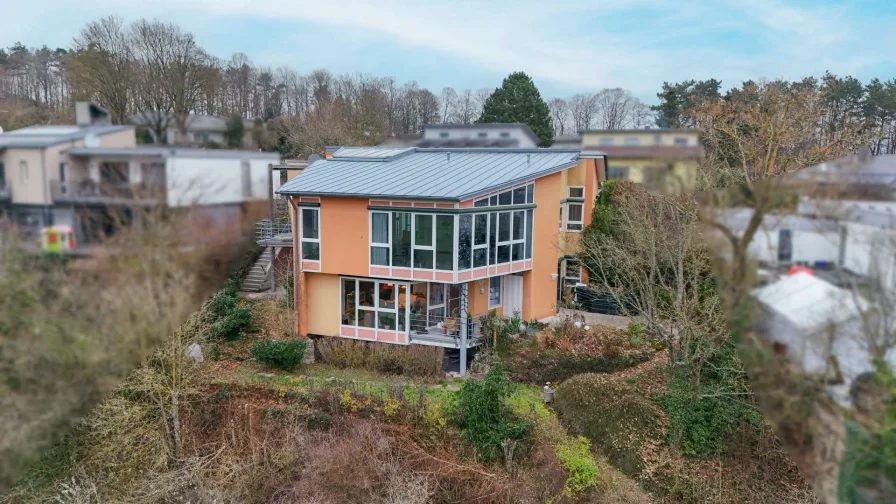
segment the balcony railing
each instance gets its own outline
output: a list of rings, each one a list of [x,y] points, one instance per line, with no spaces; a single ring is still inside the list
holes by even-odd
[[[144,203],[159,203],[164,201],[166,190],[165,186],[156,184],[148,184],[110,183],[104,182],[98,183],[88,180],[75,184],[59,181],[50,181],[50,187],[52,196],[54,201],[59,202],[122,204]]]
[[[259,245],[266,246],[292,246],[291,226],[289,218],[280,218],[275,220],[265,219],[256,223],[256,241]]]
[[[411,314],[410,317],[411,341],[416,340],[423,343],[439,343],[444,346],[448,345],[460,348],[461,340],[461,332],[465,323],[467,327],[467,346],[474,346],[478,343],[481,336],[481,323],[475,319],[468,319],[460,317],[452,317],[434,316],[431,312],[428,317],[424,314]]]

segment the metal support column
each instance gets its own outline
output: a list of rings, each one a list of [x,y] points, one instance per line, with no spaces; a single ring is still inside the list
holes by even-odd
[[[463,318],[460,324],[461,328],[460,347],[460,352],[459,372],[461,376],[466,376],[467,352],[467,344],[469,332],[472,328],[469,327],[468,306],[468,283],[461,284],[460,306],[459,315]]]

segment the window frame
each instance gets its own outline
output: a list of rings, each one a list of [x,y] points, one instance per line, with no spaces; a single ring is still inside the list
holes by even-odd
[[[503,302],[503,274],[502,275],[489,277],[488,305],[489,310],[497,308],[502,306]],[[497,303],[495,304],[492,303],[492,284],[496,279],[498,282],[498,287],[497,291],[498,295]]]
[[[616,166],[610,165],[607,169],[607,180],[629,180],[630,174],[630,166]],[[623,176],[619,176],[620,172]],[[611,176],[611,171],[613,172]]]
[[[673,145],[678,146],[687,146],[689,145],[689,141],[687,137],[674,137],[673,144]]]
[[[346,276],[340,276],[340,302],[339,323],[341,327],[350,327],[378,331],[386,331],[410,334],[409,327],[409,316],[408,303],[411,283],[406,281],[400,281],[371,278]],[[346,311],[345,283],[354,281],[354,324],[345,324],[342,318]],[[373,306],[360,306],[359,299],[361,282],[370,282],[374,284],[373,297]],[[393,308],[380,307],[380,293],[382,284],[393,285],[394,295]],[[393,315],[394,323],[394,329],[380,327],[380,313]],[[401,291],[401,286],[405,286],[405,310],[404,319],[400,325],[399,321],[399,311]],[[369,327],[360,325],[362,312],[373,312],[373,327]],[[339,335],[344,338],[363,339],[355,337]],[[376,341],[380,340],[377,335]]]
[[[573,288],[579,283],[583,283],[581,282],[582,276],[582,269],[581,264],[573,260],[567,259],[564,270],[563,283],[565,288]],[[575,268],[577,272],[577,276],[570,276],[570,268]],[[569,280],[576,280],[571,285],[569,282]]]
[[[392,225],[393,223],[392,212],[378,211],[371,211],[369,221],[369,262],[370,266],[392,267]],[[386,216],[387,222],[387,240],[385,244],[381,242],[374,242],[373,221],[373,214],[382,214]],[[373,248],[387,248],[387,265],[374,264],[373,259]]]
[[[300,233],[300,248],[299,253],[303,261],[315,261],[320,262],[322,257],[321,246],[321,237],[320,214],[320,207],[299,207],[300,213],[299,217]],[[315,212],[315,221],[317,225],[317,238],[307,238],[305,231],[304,212],[308,211]],[[304,248],[304,242],[313,243],[317,243],[318,253],[317,259],[306,259],[303,252]]]
[[[28,164],[26,160],[19,160],[20,176],[20,183],[24,185],[28,183],[30,179],[29,169]]]
[[[567,215],[565,228],[567,232],[572,232],[581,233],[584,227],[584,202],[567,202]],[[571,217],[572,212],[568,211],[573,207],[581,207],[581,216],[580,220],[572,220]],[[571,229],[570,224],[578,227],[578,229]]]
[[[568,186],[567,191],[567,197],[570,198],[584,198],[585,196],[585,186]],[[581,191],[581,195],[579,196],[575,196],[571,193],[573,189],[580,189]]]

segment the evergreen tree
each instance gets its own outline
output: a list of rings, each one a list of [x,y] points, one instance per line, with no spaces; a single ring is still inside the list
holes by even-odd
[[[703,81],[690,80],[679,83],[672,83],[664,82],[661,92],[656,94],[661,104],[649,107],[656,113],[656,126],[664,128],[694,127],[693,121],[688,112],[695,106],[707,101],[713,102],[720,99],[720,93],[721,81],[714,79]]]
[[[517,122],[526,124],[540,139],[539,147],[548,147],[553,143],[554,133],[549,109],[530,77],[523,72],[514,72],[504,79],[501,87],[496,89],[487,99],[483,107],[483,111],[476,123],[510,123]]]
[[[238,115],[233,115],[227,122],[224,134],[224,138],[227,145],[232,148],[238,148],[242,147],[244,134],[245,134],[245,129],[242,117]]]

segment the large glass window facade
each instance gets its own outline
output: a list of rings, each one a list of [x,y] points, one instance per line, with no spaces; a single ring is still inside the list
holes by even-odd
[[[374,266],[441,271],[463,271],[532,258],[532,241],[534,212],[532,208],[513,208],[518,205],[531,205],[534,185],[530,184],[474,201],[474,208],[479,207],[489,211],[452,214],[432,212],[399,211],[382,209],[370,210],[370,264]],[[501,209],[502,204],[508,209]]]
[[[406,304],[408,288],[407,284],[367,279],[343,278],[341,282],[341,306],[342,310],[341,321],[342,325],[374,329],[405,331],[407,310]]]
[[[319,218],[319,208],[301,208],[301,249],[302,259],[307,260],[320,260],[320,241]]]

